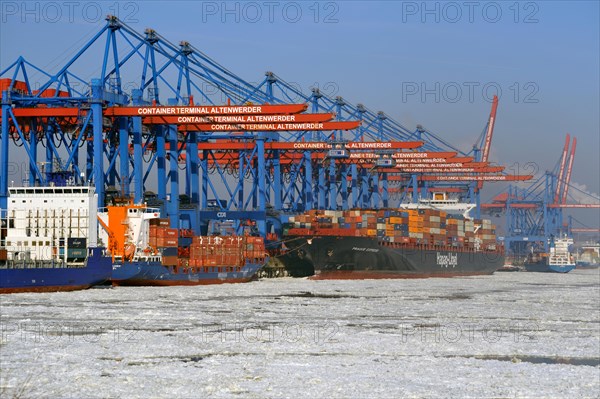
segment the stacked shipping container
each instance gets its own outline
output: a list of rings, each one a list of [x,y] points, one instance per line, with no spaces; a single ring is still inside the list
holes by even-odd
[[[389,209],[387,210],[348,210],[344,211],[312,210],[304,214],[291,217],[284,229],[284,235],[308,236],[313,235],[325,235],[367,237],[376,237],[379,241],[388,243],[452,247],[456,249],[461,248],[476,250],[496,250],[495,226],[488,220],[466,220],[462,216],[450,215],[443,211],[432,209]]]
[[[266,258],[264,241],[262,237],[241,236],[193,236],[189,246],[179,246],[179,239],[189,236],[188,231],[170,228],[169,219],[152,219],[150,223],[149,240],[150,247],[162,255],[162,264],[166,266],[177,266],[185,268],[212,267],[226,267],[233,271],[243,267],[247,259],[260,260]]]

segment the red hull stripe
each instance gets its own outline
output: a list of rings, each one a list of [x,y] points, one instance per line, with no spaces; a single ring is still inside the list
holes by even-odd
[[[86,289],[90,287],[90,285],[78,285],[74,286],[51,286],[29,287],[7,288],[0,288],[0,294],[13,293],[36,292],[57,292],[70,291],[81,290]]]
[[[420,272],[416,273],[381,272],[372,271],[337,271],[333,272],[325,272],[309,277],[309,279],[316,280],[330,280],[337,279],[342,280],[379,279],[399,279],[422,278],[438,277],[442,278],[468,276],[486,275],[490,275],[494,272],[489,272],[439,273],[424,273]]]

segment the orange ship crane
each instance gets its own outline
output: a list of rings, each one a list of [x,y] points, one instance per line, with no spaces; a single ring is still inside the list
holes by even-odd
[[[494,128],[496,119],[496,115],[498,106],[498,99],[497,95],[494,95],[492,106],[489,117],[485,136],[484,137],[484,142],[481,154],[481,158],[480,161],[487,163],[489,158]],[[481,190],[483,186],[483,182],[479,182],[477,185],[477,191]]]
[[[569,148],[570,140],[570,136],[567,132],[565,144],[563,150],[560,162],[560,165],[558,177],[556,184],[554,199],[554,203],[558,205],[560,198],[562,185],[564,174],[567,157]]]
[[[492,107],[489,118],[488,125],[481,157],[481,162],[488,162],[489,155],[493,134],[496,119],[496,115],[498,106],[498,98],[495,94],[492,103]]]
[[[570,183],[572,170],[573,166],[573,162],[574,160],[577,141],[577,140],[578,139],[574,138],[568,163],[564,184],[564,188],[562,196],[561,204],[566,204],[566,201]]]

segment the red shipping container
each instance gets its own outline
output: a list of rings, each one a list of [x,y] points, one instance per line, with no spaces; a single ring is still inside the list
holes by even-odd
[[[178,229],[166,228],[162,227],[164,228],[159,228],[157,231],[157,237],[162,238],[177,238],[178,236]]]
[[[177,247],[178,245],[178,239],[176,238],[157,238],[157,247]]]
[[[170,220],[167,218],[158,218],[156,219],[150,219],[150,225],[153,226],[158,226],[169,227],[170,225]]]

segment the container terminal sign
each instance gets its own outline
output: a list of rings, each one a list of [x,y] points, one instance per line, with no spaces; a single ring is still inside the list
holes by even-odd
[[[141,107],[137,108],[137,115],[181,115],[185,114],[189,115],[202,114],[213,114],[217,115],[228,114],[259,114],[263,112],[261,106],[241,106],[237,107],[223,106],[219,106],[215,107]]]
[[[104,115],[109,116],[170,116],[193,115],[230,115],[243,114],[247,115],[266,114],[294,114],[304,112],[307,108],[307,104],[285,104],[283,105],[254,105],[232,106],[155,106],[133,107],[110,107],[105,110]]]

